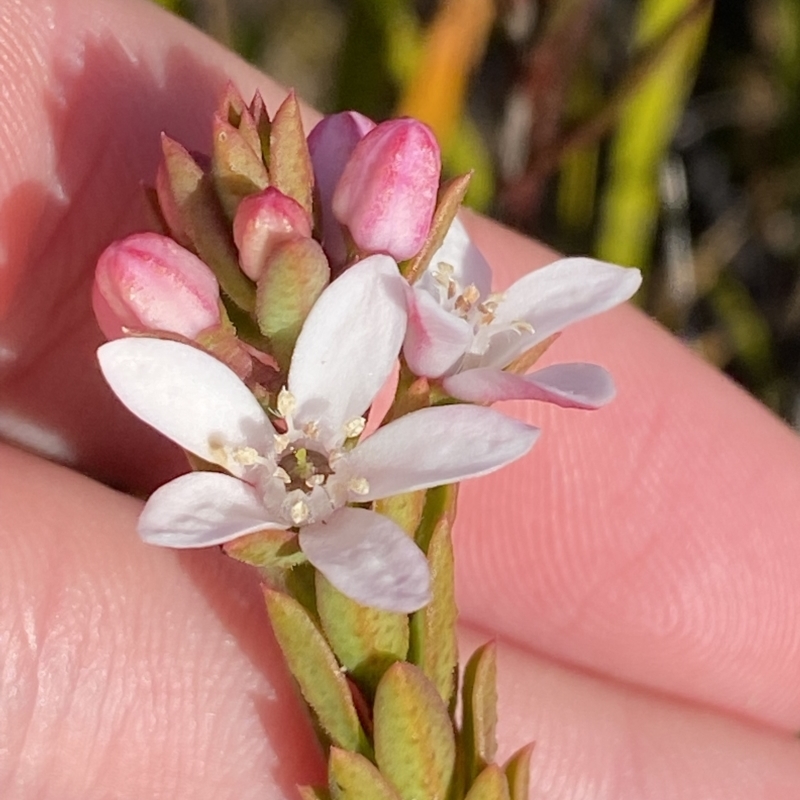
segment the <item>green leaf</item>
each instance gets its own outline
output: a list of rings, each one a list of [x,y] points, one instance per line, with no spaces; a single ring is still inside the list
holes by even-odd
[[[241,272],[238,262],[238,256],[229,226],[225,218],[214,190],[211,177],[202,170],[185,148],[167,136],[162,136],[162,148],[169,187],[186,233],[199,256],[214,272],[223,291],[235,303],[245,311],[252,312],[255,307],[255,289],[251,281]]]
[[[399,796],[370,761],[357,753],[348,752],[332,747],[329,756],[329,787],[332,800],[400,800]]]
[[[497,764],[490,764],[480,773],[465,796],[465,800],[511,800],[507,779],[502,769]]]
[[[394,786],[402,800],[445,800],[454,776],[455,756],[455,737],[448,712],[436,688],[418,668],[409,663],[399,662],[388,669],[378,686],[374,706],[374,735],[376,762],[382,774]]]
[[[285,530],[264,530],[245,535],[225,544],[223,548],[226,554],[233,558],[261,569],[270,569],[274,568],[285,569],[304,563],[306,559],[298,545],[296,534]]]
[[[450,707],[454,704],[457,675],[458,652],[456,634],[457,608],[455,598],[454,571],[454,559],[451,536],[451,528],[455,512],[456,486],[448,486],[429,490],[422,522],[419,527],[416,540],[426,551],[431,572],[432,600],[427,606],[411,616],[409,660],[421,668],[436,687],[442,700]]]
[[[330,270],[327,259],[320,245],[314,239],[291,239],[277,246],[268,259],[258,283],[256,298],[256,315],[260,330],[270,341],[272,354],[283,369],[288,369],[293,350],[303,324],[312,307],[330,281]]]
[[[266,188],[269,183],[266,168],[261,158],[260,143],[256,152],[242,133],[227,121],[215,115],[213,126],[212,159],[212,174],[215,188],[223,208],[229,219],[233,218],[242,199]]]
[[[520,748],[506,763],[504,768],[510,791],[510,800],[528,800],[530,787],[530,763],[535,744],[531,743]]]
[[[618,264],[648,268],[659,215],[658,180],[659,171],[683,114],[685,104],[694,83],[698,63],[703,51],[713,9],[712,0],[643,0],[637,4],[634,22],[634,45],[642,52],[652,53],[639,75],[628,76],[628,85],[636,87],[624,97],[615,135],[608,152],[608,182],[602,202],[595,253],[599,258]],[[639,78],[638,84],[630,78]]]
[[[426,498],[426,490],[420,490],[396,495],[375,501],[373,510],[392,520],[408,534],[413,536],[419,525],[421,520]]]
[[[312,196],[314,181],[311,160],[302,124],[300,109],[294,92],[290,92],[277,111],[271,125],[269,156],[269,178],[272,185],[299,203],[313,220]]]
[[[322,729],[336,746],[369,755],[370,748],[358,717],[349,687],[330,648],[308,612],[300,603],[287,595],[265,588],[264,593],[268,612],[276,638],[291,672],[297,682],[306,701],[313,711]]]
[[[435,530],[444,522],[451,528],[455,519],[458,490],[458,484],[451,484],[443,486],[435,487],[427,491],[425,504],[422,519],[415,535],[415,540],[420,548],[427,553],[430,542]]]
[[[363,606],[338,591],[320,572],[316,574],[317,610],[327,639],[338,659],[362,689],[371,697],[379,681],[388,667],[406,657],[409,638],[408,619],[406,615]]]
[[[465,768],[468,786],[476,777],[494,758],[496,751],[497,696],[496,685],[496,645],[490,641],[476,650],[466,665],[462,693],[463,710],[462,739],[465,757]]]

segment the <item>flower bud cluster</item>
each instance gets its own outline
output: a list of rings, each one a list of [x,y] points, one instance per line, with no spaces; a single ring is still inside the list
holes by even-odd
[[[175,486],[149,505],[139,529],[148,541],[193,547],[229,541],[254,527],[297,530],[302,551],[338,588],[361,602],[406,611],[427,602],[428,566],[409,537],[357,505],[491,471],[525,453],[539,433],[482,406],[504,399],[536,399],[579,408],[597,408],[613,397],[613,383],[603,368],[590,364],[559,364],[524,375],[563,327],[626,300],[639,285],[639,272],[583,259],[565,259],[526,276],[501,294],[492,291],[491,271],[457,216],[469,180],[465,176],[441,187],[441,153],[431,130],[414,119],[397,119],[377,124],[353,111],[325,117],[306,137],[297,100],[291,93],[271,118],[258,94],[249,105],[231,88],[213,120],[212,154],[195,155],[164,135],[155,191],[162,233],[137,233],[109,246],[98,261],[93,296],[98,323],[109,339],[132,336],[138,339],[103,351],[101,362],[110,385],[146,419],[195,455],[224,469],[228,477],[204,477]],[[414,592],[402,580],[388,589],[382,572],[357,574],[360,562],[348,566],[326,543],[339,536],[355,547],[349,525],[361,526],[413,575]],[[146,364],[174,399],[182,393],[181,363],[193,371],[192,398],[168,410],[135,381],[137,363]],[[400,362],[401,378],[394,401],[382,422],[367,429],[367,412]],[[237,524],[218,526],[225,513],[183,515],[181,503],[204,497],[212,488],[219,504],[229,503]],[[237,414],[202,432],[192,419],[211,420],[210,407]],[[380,461],[391,452],[395,474]]]
[[[414,727],[403,762],[426,749],[420,769],[428,770],[427,749],[451,767],[434,769],[426,796],[444,796],[460,783],[447,771],[469,763],[476,739],[491,740],[494,722],[479,737],[455,736],[457,657],[450,535],[458,481],[494,472],[528,453],[540,430],[487,407],[499,399],[533,399],[576,408],[598,408],[614,395],[610,375],[594,364],[557,364],[525,374],[562,328],[626,300],[639,287],[639,272],[585,259],[564,259],[520,279],[502,294],[492,290],[491,270],[457,217],[469,176],[440,185],[442,159],[433,133],[419,121],[403,118],[376,124],[354,111],[325,117],[306,138],[298,103],[291,93],[271,117],[258,94],[249,105],[231,88],[213,118],[211,155],[195,155],[164,135],[154,195],[162,232],[137,233],[107,247],[97,264],[92,298],[99,325],[110,340],[97,353],[107,384],[131,411],[193,456],[199,468],[160,487],[149,498],[139,518],[138,533],[147,542],[181,549],[224,545],[229,555],[259,568],[275,636],[326,738],[332,757],[362,787],[359,796],[395,796],[381,757],[381,741],[395,747]],[[490,764],[463,782],[461,797],[518,797],[527,792],[527,751],[521,751],[506,772],[521,776],[514,791],[498,765]],[[468,704],[494,694],[492,651],[477,652],[467,670],[473,685],[462,696],[463,717],[477,718]],[[432,612],[414,632],[420,646],[411,647],[408,617],[433,601]],[[394,400],[379,414],[379,395],[396,384]],[[405,794],[419,796],[417,777]]]

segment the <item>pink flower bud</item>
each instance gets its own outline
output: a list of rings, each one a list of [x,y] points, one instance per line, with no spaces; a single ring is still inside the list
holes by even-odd
[[[155,233],[138,233],[113,243],[101,254],[96,268],[93,295],[94,310],[102,331],[111,340],[125,335],[124,329],[168,331],[193,339],[202,331],[220,324],[219,285],[211,269],[196,256],[169,238]]]
[[[318,196],[321,207],[320,211],[322,226],[322,243],[331,262],[338,266],[343,264],[347,255],[344,237],[339,223],[333,215],[331,204],[336,186],[355,147],[364,136],[375,127],[375,123],[364,115],[354,111],[347,111],[327,116],[318,123],[308,136],[308,144],[311,156]]]
[[[432,131],[417,120],[403,118],[382,123],[364,137],[356,146],[335,190],[332,204],[334,216],[346,227],[358,247],[368,253],[387,253],[400,262],[417,254],[428,235],[436,203],[441,168],[440,151]]]
[[[294,239],[311,237],[312,232],[310,219],[301,205],[272,186],[258,193],[251,195],[242,200],[237,210],[233,223],[233,236],[239,251],[239,261],[243,271],[254,281],[258,280],[270,255],[280,244]]]

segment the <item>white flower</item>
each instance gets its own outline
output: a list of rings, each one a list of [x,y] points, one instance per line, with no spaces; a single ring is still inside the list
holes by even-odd
[[[385,256],[371,256],[350,269],[323,292],[308,317],[296,345],[285,390],[279,396],[275,414],[284,421],[277,429],[246,386],[223,364],[195,347],[168,340],[129,338],[107,343],[98,352],[101,368],[112,389],[132,412],[192,453],[224,468],[227,473],[195,472],[175,479],[152,494],[139,520],[139,533],[146,542],[180,548],[202,547],[226,542],[249,532],[266,529],[299,529],[299,544],[309,561],[343,592],[362,604],[404,612],[416,610],[429,601],[429,569],[423,552],[393,521],[370,510],[348,506],[487,473],[523,455],[534,443],[539,431],[486,408],[471,406],[432,407],[399,418],[352,447],[364,427],[364,413],[391,372],[406,332],[405,285],[393,260]]]
[[[473,245],[460,221],[456,218],[426,271],[409,293],[409,321],[403,353],[414,374],[442,381],[443,388],[454,397],[469,402],[493,402],[505,399],[539,399],[569,407],[596,408],[613,399],[614,387],[610,375],[598,365],[581,363],[554,365],[523,376],[504,371],[516,358],[573,323],[609,309],[631,297],[641,284],[640,272],[585,258],[565,258],[525,275],[502,293],[491,293],[491,269],[479,250]]]

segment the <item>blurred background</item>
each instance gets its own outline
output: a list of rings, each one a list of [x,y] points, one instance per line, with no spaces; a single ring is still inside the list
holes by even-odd
[[[475,169],[468,204],[569,254],[583,253],[643,269],[646,283],[637,300],[646,311],[800,430],[800,0],[430,0],[153,0],[188,19],[326,112],[354,108],[378,120],[401,113],[416,116],[435,128],[450,175]]]

